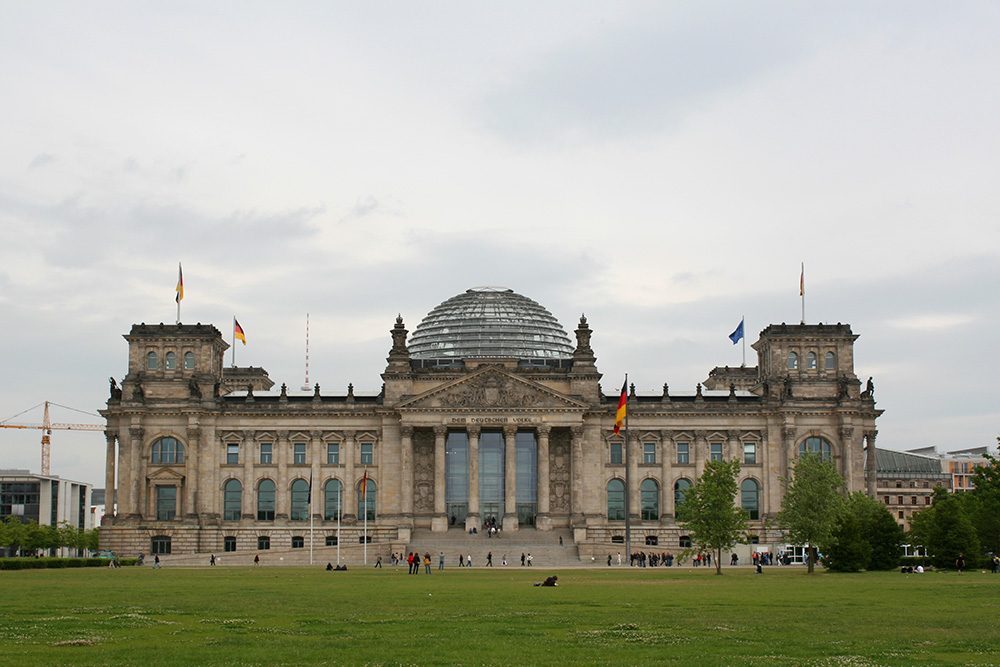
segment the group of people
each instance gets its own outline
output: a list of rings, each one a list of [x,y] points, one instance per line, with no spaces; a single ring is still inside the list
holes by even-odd
[[[422,558],[419,553],[412,552],[408,554],[406,560],[409,567],[409,574],[420,574],[421,562],[424,566],[426,574],[431,574],[431,557],[429,552],[425,553]],[[443,567],[443,559],[440,566]]]

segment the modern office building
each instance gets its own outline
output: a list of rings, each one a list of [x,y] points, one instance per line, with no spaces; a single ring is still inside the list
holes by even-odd
[[[290,393],[283,383],[278,391],[263,368],[224,368],[225,340],[212,325],[134,325],[128,335],[128,373],[107,402],[107,494],[117,492],[117,513],[102,520],[101,545],[123,554],[216,552],[303,548],[310,533],[320,545],[357,545],[365,540],[384,552],[401,551],[421,536],[471,530],[492,522],[523,539],[560,533],[585,557],[623,547],[627,496],[634,548],[671,552],[687,544],[685,530],[675,519],[676,508],[711,459],[740,460],[738,503],[748,511],[759,544],[783,544],[783,536],[766,522],[778,512],[789,470],[800,453],[811,450],[833,460],[851,490],[876,491],[875,461],[865,469],[864,446],[874,446],[878,411],[870,379],[864,388],[855,373],[853,347],[857,337],[846,324],[768,325],[752,346],[759,358],[756,368],[713,368],[703,384],[682,395],[628,393],[629,431],[613,434],[620,379],[602,389],[588,321],[581,317],[572,340],[548,310],[526,297],[504,288],[473,288],[440,303],[410,334],[400,317],[390,329],[388,361],[382,368],[383,389],[377,396],[322,392]]]
[[[13,516],[23,521],[33,521],[41,525],[58,526],[64,522],[78,529],[89,530],[95,527],[91,518],[90,508],[92,487],[88,484],[64,479],[51,475],[36,475],[27,470],[15,469],[0,470],[0,521],[4,521]]]

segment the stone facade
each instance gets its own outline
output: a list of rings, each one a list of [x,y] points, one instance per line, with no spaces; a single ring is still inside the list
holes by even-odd
[[[741,502],[753,511],[753,531],[761,544],[780,545],[782,536],[766,525],[779,509],[789,467],[803,448],[817,448],[831,455],[850,490],[875,491],[875,468],[865,469],[864,447],[874,445],[877,415],[872,386],[863,387],[853,368],[854,335],[848,325],[771,325],[752,346],[760,358],[757,368],[715,370],[705,384],[719,388],[685,395],[629,395],[629,433],[612,434],[619,396],[602,392],[588,325],[581,317],[572,358],[527,362],[523,359],[477,358],[434,364],[409,356],[405,324],[397,317],[380,395],[329,394],[289,395],[285,386],[272,393],[266,371],[222,369],[227,343],[211,325],[135,325],[126,337],[129,347],[129,372],[102,412],[107,421],[107,490],[117,490],[117,515],[104,517],[101,530],[102,546],[126,555],[169,549],[172,554],[298,547],[312,523],[316,544],[358,545],[363,538],[403,551],[415,530],[468,530],[494,518],[506,531],[567,529],[583,553],[621,541],[625,526],[622,504],[629,508],[633,549],[677,550],[686,533],[675,521],[675,502],[713,456],[741,460]]]

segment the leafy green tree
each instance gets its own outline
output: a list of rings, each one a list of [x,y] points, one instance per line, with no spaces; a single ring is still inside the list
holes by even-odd
[[[744,542],[748,524],[748,513],[734,504],[738,489],[737,480],[740,470],[739,460],[728,461],[709,461],[694,487],[686,494],[684,502],[678,509],[678,520],[685,525],[694,544],[698,546],[715,552],[716,574],[721,575],[722,551],[731,549],[735,544]]]
[[[13,555],[24,545],[27,534],[27,527],[18,516],[8,516],[4,524],[5,528],[3,536],[3,541],[2,545],[8,548]]]
[[[974,567],[979,563],[981,550],[979,539],[971,518],[971,509],[974,503],[974,499],[971,494],[953,494],[942,488],[937,488],[935,492],[934,500],[932,506],[912,516],[910,533],[912,540],[923,546],[936,567],[946,568],[953,567],[959,554],[963,554],[969,566]]]
[[[829,569],[837,571],[851,571],[891,569],[898,565],[901,553],[902,530],[885,506],[862,492],[856,492],[850,496],[842,506],[830,545],[825,550],[825,563]]]
[[[833,532],[837,524],[844,499],[841,489],[845,483],[832,461],[823,461],[819,454],[807,452],[801,455],[794,464],[792,477],[786,481],[788,485],[782,503],[782,507],[776,518],[778,526],[786,530],[790,541],[809,545],[807,561],[809,575],[814,572],[817,549],[821,547],[825,549],[831,544]]]
[[[99,530],[95,528],[83,532],[81,542],[81,547],[79,548],[92,552],[96,552],[99,548]]]
[[[975,487],[971,494],[974,500],[971,507],[971,519],[975,528],[983,550],[995,554],[1000,553],[1000,459],[988,453],[984,457],[990,462],[986,465],[976,466],[972,475],[972,482]],[[1000,445],[1000,438],[996,439]]]

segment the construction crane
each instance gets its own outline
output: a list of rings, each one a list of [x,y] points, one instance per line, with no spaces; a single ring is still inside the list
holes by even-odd
[[[50,475],[50,438],[52,430],[102,431],[106,429],[106,425],[96,424],[68,423],[51,423],[49,410],[50,402],[44,401],[44,407],[43,424],[0,423],[0,427],[5,428],[32,429],[41,429],[43,432],[41,440],[41,474],[45,476]]]

